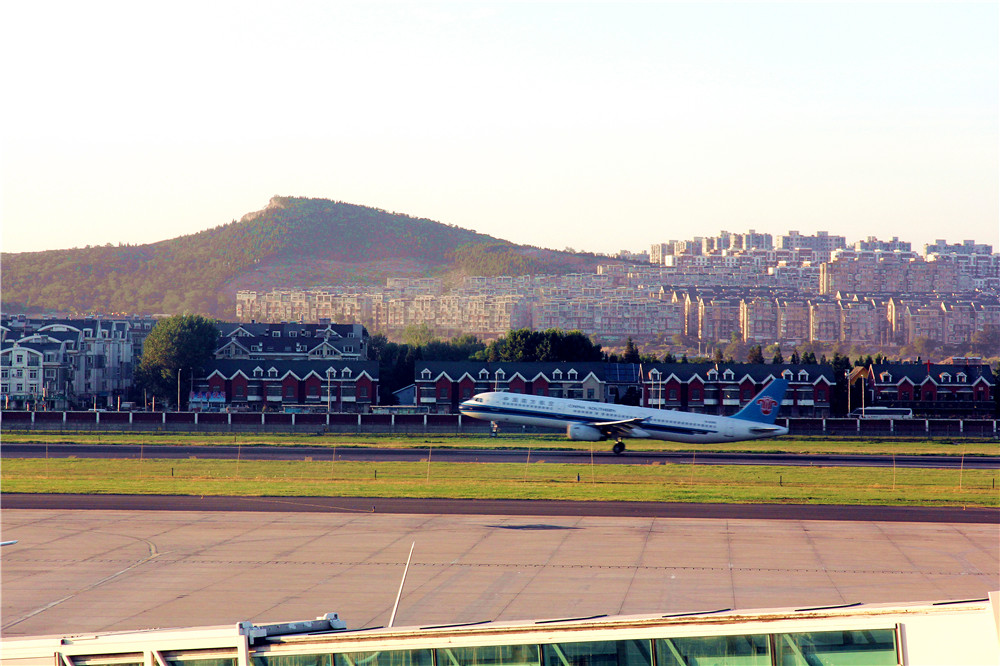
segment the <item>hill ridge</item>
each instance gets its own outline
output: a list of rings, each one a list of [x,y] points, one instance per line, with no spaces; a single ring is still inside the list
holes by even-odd
[[[3,253],[2,309],[8,313],[50,311],[65,313],[197,313],[220,317],[233,317],[237,289],[303,288],[311,285],[356,282],[379,284],[392,275],[515,274],[584,270],[596,264],[596,257],[521,246],[464,228],[371,207],[327,199],[275,195],[261,210],[248,212],[239,219],[191,234],[143,245],[105,246],[23,253]]]

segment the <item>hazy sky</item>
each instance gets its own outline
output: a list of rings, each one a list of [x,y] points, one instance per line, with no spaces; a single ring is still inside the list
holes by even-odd
[[[521,243],[602,251],[646,249],[655,242],[750,228],[773,233],[831,231],[849,238],[901,236],[919,246],[935,238],[998,242],[998,32],[998,3],[546,3],[204,2],[7,2],[0,16],[2,71],[2,250],[25,251],[110,243],[146,243],[204,230],[262,208],[274,194],[330,198],[438,220]]]

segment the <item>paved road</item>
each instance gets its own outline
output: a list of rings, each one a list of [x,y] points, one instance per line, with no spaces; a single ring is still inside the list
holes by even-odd
[[[573,501],[376,498],[310,497],[264,497],[26,494],[4,493],[3,509],[159,511],[227,511],[380,514],[489,515],[555,517],[566,516],[660,518],[858,521],[1000,524],[1000,509],[988,508],[816,505],[778,504],[718,504],[650,502],[595,502]],[[521,530],[547,530],[545,523],[522,525]]]
[[[1000,456],[831,455],[827,454],[716,453],[628,452],[622,456],[613,455],[604,445],[591,456],[589,451],[565,450],[504,450],[440,448],[426,449],[342,447],[268,446],[112,445],[11,443],[0,446],[0,458],[37,458],[46,457],[184,459],[303,460],[330,460],[335,454],[337,460],[374,462],[393,461],[425,461],[430,454],[432,460],[443,462],[523,463],[527,461],[556,463],[593,464],[627,463],[632,464],[670,464],[879,467],[964,469],[1000,469]]]

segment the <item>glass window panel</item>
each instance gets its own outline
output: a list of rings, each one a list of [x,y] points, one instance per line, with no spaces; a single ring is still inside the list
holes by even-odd
[[[542,645],[543,663],[547,666],[651,666],[650,645],[649,640],[630,640],[628,641],[606,641],[580,642]]]
[[[446,648],[437,650],[437,666],[540,666],[539,651],[539,645],[505,645],[503,646],[482,646],[478,647]]]
[[[172,660],[167,660],[168,666],[236,666],[237,658],[210,658],[208,659],[194,659]]]
[[[867,666],[894,665],[898,663],[894,629],[879,629],[826,632],[817,632],[775,635],[776,664],[781,666]]]
[[[329,654],[310,654],[306,655],[292,655],[252,657],[252,662],[253,666],[332,666],[332,656]]]
[[[429,648],[425,650],[406,650],[344,653],[334,654],[334,666],[432,666],[432,652]]]
[[[655,642],[658,666],[771,666],[768,635],[735,635],[725,636],[659,639]]]

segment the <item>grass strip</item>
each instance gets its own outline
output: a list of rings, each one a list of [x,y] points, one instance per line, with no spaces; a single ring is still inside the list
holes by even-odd
[[[584,500],[744,503],[794,503],[817,504],[1000,507],[996,470],[957,470],[870,468],[679,465],[649,465],[509,464],[398,462],[178,460],[67,459],[5,459],[0,493],[42,493],[214,495],[257,496],[354,496],[377,497]]]
[[[21,433],[3,432],[3,441],[8,443],[137,445],[274,446],[363,447],[390,448],[444,448],[576,450],[602,452],[611,449],[608,442],[576,442],[559,435],[505,435],[501,437],[437,434],[389,435],[353,434],[305,435],[238,433],[102,433]],[[638,451],[749,453],[910,455],[1000,456],[1000,442],[981,439],[910,439],[819,437],[783,437],[774,439],[717,444],[696,445],[659,441],[627,440],[629,450]]]

